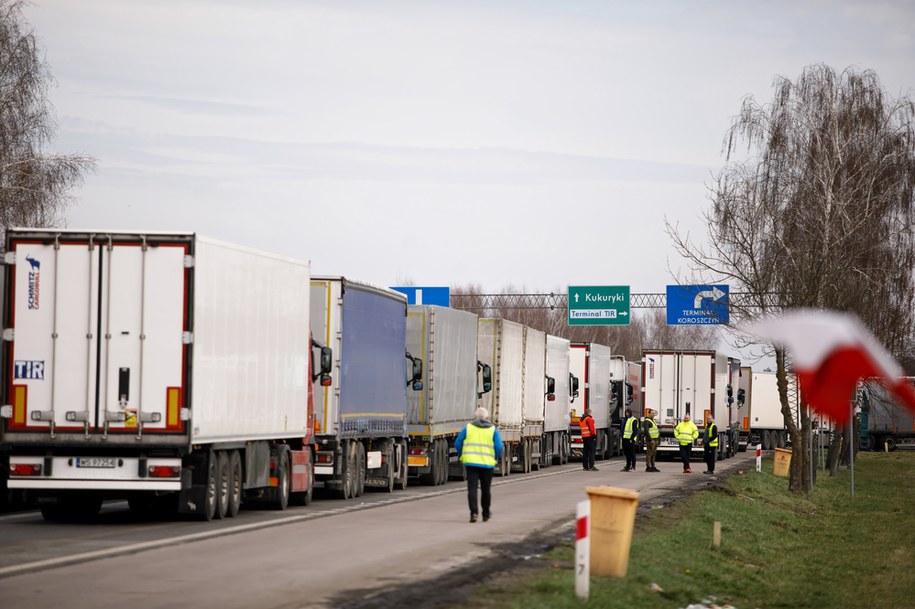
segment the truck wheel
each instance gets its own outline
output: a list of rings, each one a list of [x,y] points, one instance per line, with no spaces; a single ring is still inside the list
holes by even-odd
[[[277,485],[275,489],[275,496],[273,502],[273,508],[277,510],[282,511],[288,507],[291,487],[289,453],[283,446],[277,448],[278,452],[276,469]]]
[[[569,435],[565,432],[562,439],[562,449],[561,464],[567,464],[569,461],[571,453],[571,440]]]
[[[228,508],[230,488],[230,476],[228,462],[228,457],[225,451],[218,451],[216,454],[216,469],[217,489],[215,519],[223,519],[228,513]]]
[[[435,486],[446,483],[445,482],[448,478],[448,445],[443,442],[441,438],[437,438],[435,441]]]
[[[762,437],[762,450],[768,450],[771,448],[770,441],[770,432],[767,430],[763,430],[761,435]]]
[[[341,487],[338,493],[345,500],[353,497],[355,471],[355,461],[353,453],[354,451],[351,440],[344,440],[342,447],[342,453],[341,458],[342,462],[341,483]]]
[[[888,451],[892,452],[897,449],[897,441],[894,435],[889,435],[884,438],[883,437],[884,443]]]
[[[449,476],[449,470],[450,466],[449,457],[449,449],[447,439],[441,437],[440,442],[441,469],[440,480],[440,484],[443,485],[447,483]]]
[[[359,497],[364,494],[366,475],[366,467],[367,469],[365,446],[361,441],[356,441],[356,454],[357,474],[355,480],[355,491],[354,496]]]
[[[400,466],[399,469],[400,476],[399,477],[399,484],[400,490],[406,490],[408,483],[408,450],[406,441],[395,443],[395,449],[398,453]]]
[[[210,452],[207,458],[207,468],[206,489],[204,501],[201,512],[198,514],[199,518],[205,521],[209,521],[213,519],[217,513],[219,488],[218,477],[218,460],[215,452]]]
[[[875,436],[871,434],[868,434],[864,446],[864,450],[869,451],[875,451],[877,444]]]
[[[242,479],[242,469],[240,453],[236,450],[231,450],[228,459],[229,487],[227,509],[227,517],[235,517],[240,510],[243,480]]]

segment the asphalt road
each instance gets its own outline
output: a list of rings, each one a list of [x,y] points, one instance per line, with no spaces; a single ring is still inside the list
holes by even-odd
[[[347,590],[370,591],[432,578],[493,553],[498,547],[573,525],[576,503],[587,498],[585,487],[605,485],[638,490],[641,506],[707,483],[709,477],[700,473],[682,474],[679,462],[660,462],[661,473],[644,473],[640,455],[640,471],[623,473],[618,459],[598,463],[599,472],[583,472],[577,462],[494,480],[493,520],[469,524],[464,484],[455,481],[439,487],[413,487],[391,494],[369,493],[355,500],[317,500],[310,506],[280,512],[243,510],[238,517],[209,523],[179,520],[149,521],[128,511],[125,503],[106,505],[98,521],[87,524],[45,523],[35,511],[0,516],[0,603],[5,609],[172,608],[177,605],[248,609],[278,609],[334,606]],[[719,472],[753,468],[753,453],[746,452],[718,464]],[[700,461],[692,471],[704,469]]]

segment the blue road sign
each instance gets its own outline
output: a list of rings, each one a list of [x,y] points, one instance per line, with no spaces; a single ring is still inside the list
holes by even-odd
[[[406,295],[408,299],[408,304],[419,305],[436,305],[446,307],[450,306],[450,287],[410,287],[392,287],[391,289],[402,293]]]
[[[696,285],[688,286],[668,285],[666,297],[667,309],[667,325],[691,325],[724,324],[729,323],[729,285]]]

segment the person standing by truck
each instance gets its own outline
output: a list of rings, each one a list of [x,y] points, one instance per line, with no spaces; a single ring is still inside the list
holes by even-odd
[[[683,465],[683,473],[691,473],[690,462],[691,451],[693,442],[698,438],[698,429],[694,423],[692,423],[691,418],[689,414],[685,414],[682,421],[678,423],[674,430],[674,435],[679,444],[682,463]]]
[[[718,433],[718,429],[711,414],[706,415],[706,422],[703,442],[704,458],[707,468],[703,473],[708,474],[714,474],[716,458],[719,444]]]
[[[584,416],[580,419],[579,423],[581,431],[581,436],[583,444],[582,453],[582,461],[584,471],[599,471],[595,466],[596,444],[596,432],[595,423],[590,408],[584,409]]]
[[[482,507],[482,515],[484,523],[491,518],[491,486],[494,468],[501,458],[503,450],[501,435],[496,427],[489,420],[489,413],[486,408],[478,407],[474,412],[474,420],[467,424],[455,439],[455,448],[460,461],[465,467],[468,491],[467,495],[470,511],[470,523],[476,523],[480,507]],[[477,489],[479,485],[481,492],[480,505],[477,500]]]
[[[626,458],[626,465],[621,471],[627,472],[634,471],[636,466],[635,443],[638,437],[639,421],[637,417],[633,417],[631,409],[626,409],[624,418],[621,422],[621,428],[622,446],[624,454]]]
[[[656,456],[659,443],[659,429],[654,419],[654,411],[650,409],[646,409],[645,417],[642,421],[642,429],[641,433],[646,449],[646,472],[661,472],[656,467]]]

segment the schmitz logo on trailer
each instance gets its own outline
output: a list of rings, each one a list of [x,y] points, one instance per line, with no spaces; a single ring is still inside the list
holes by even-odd
[[[30,256],[26,256],[26,260],[31,266],[28,275],[28,308],[31,310],[38,310],[40,307],[39,295],[40,297],[40,261]]]

